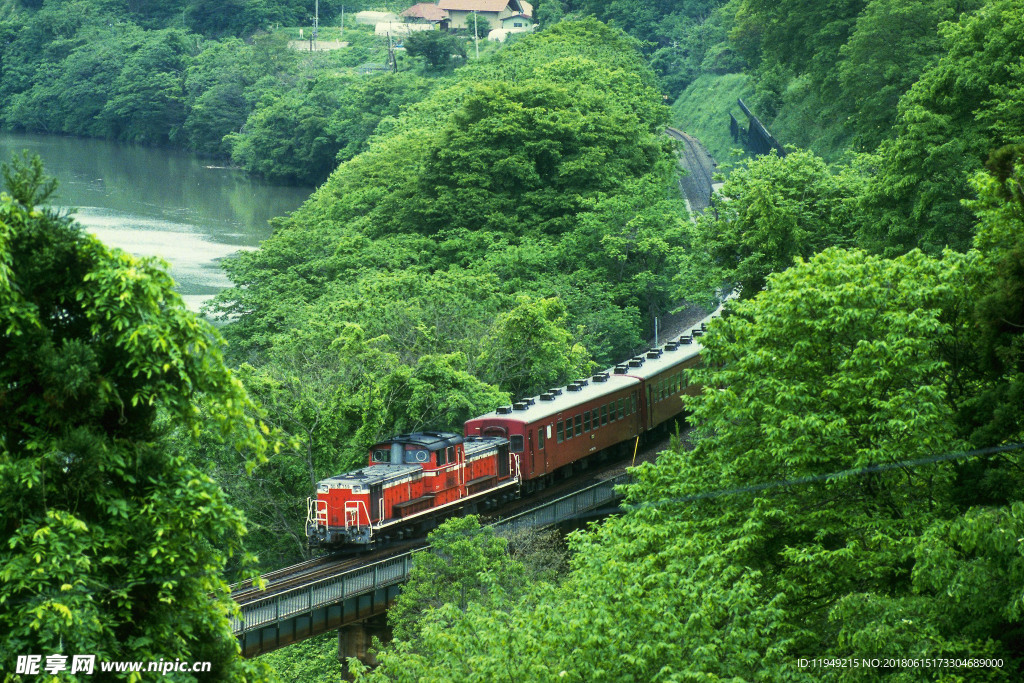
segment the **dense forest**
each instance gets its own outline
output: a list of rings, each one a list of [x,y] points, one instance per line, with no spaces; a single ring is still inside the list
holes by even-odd
[[[193,617],[173,639],[174,654],[203,653],[231,676],[338,681],[333,639],[312,640],[244,664],[233,658],[221,606],[199,600],[220,587],[210,570],[237,576],[301,557],[304,501],[317,480],[363,462],[366,447],[382,435],[425,427],[458,429],[464,419],[619,359],[643,344],[655,315],[740,294],[705,338],[705,365],[690,378],[710,389],[687,403],[694,431],[653,463],[637,468],[623,512],[540,551],[493,536],[471,517],[442,526],[391,616],[396,636],[359,680],[1018,680],[1024,670],[1022,442],[1024,423],[1024,6],[1022,0],[787,2],[745,0],[537,2],[540,30],[468,60],[458,37],[441,52],[413,43],[396,73],[365,77],[351,68],[383,53],[370,34],[356,32],[348,52],[301,54],[282,45],[309,9],[288,3],[79,3],[5,1],[0,6],[0,119],[5,127],[174,145],[234,159],[256,173],[324,183],[301,209],[276,221],[272,239],[225,264],[234,284],[207,311],[223,320],[219,333],[183,311],[162,271],[84,238],[69,217],[38,208],[51,189],[39,164],[23,160],[6,168],[0,228],[0,322],[3,326],[3,510],[11,541],[0,548],[11,652],[59,651],[62,641],[124,658],[169,652],[151,644],[173,631],[151,604],[178,601]],[[690,217],[678,194],[675,149],[660,132],[669,121],[707,140],[727,175],[711,211]],[[741,96],[787,148],[786,156],[731,155],[727,120]],[[814,668],[800,658],[1001,659],[1001,667],[892,665],[882,669]],[[132,523],[163,516],[159,535]]]

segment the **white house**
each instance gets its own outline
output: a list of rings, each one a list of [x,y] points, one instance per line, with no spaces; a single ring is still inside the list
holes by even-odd
[[[518,15],[524,17],[518,21],[525,24],[528,20],[532,26],[532,5],[524,0],[439,0],[437,6],[449,14],[451,28],[473,28],[474,12],[478,18],[486,19],[490,28],[504,28],[502,20]]]

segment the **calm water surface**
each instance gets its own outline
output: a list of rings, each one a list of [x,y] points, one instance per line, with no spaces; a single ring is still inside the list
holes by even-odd
[[[218,262],[241,249],[253,249],[271,234],[268,219],[294,211],[309,195],[313,188],[277,186],[255,180],[236,170],[206,167],[203,162],[183,153],[94,140],[48,136],[0,133],[0,160],[8,161],[12,155],[26,149],[41,156],[47,172],[60,182],[53,204],[76,208],[76,219],[90,232],[109,245],[142,256],[158,256],[170,262],[171,272],[186,303],[194,310],[229,283]]]

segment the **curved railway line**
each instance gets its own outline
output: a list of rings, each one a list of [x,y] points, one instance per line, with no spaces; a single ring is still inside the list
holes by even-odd
[[[710,199],[713,192],[713,175],[716,165],[714,161],[707,151],[699,141],[680,130],[669,127],[665,131],[669,137],[683,142],[680,163],[690,173],[679,180],[680,189],[689,203],[691,210],[696,213],[700,213],[710,206]]]

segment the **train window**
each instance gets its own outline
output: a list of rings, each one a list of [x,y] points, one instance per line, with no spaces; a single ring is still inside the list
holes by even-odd
[[[613,400],[609,405],[609,421],[615,422],[616,418],[616,402]]]
[[[603,405],[601,408],[601,426],[608,424],[608,405]]]
[[[576,415],[574,419],[575,421],[575,435],[578,436],[582,434],[582,415]]]
[[[429,451],[421,449],[417,449],[415,450],[410,450],[405,453],[405,461],[407,464],[420,463],[425,463],[429,462],[430,456]]]
[[[633,414],[637,412],[637,393],[634,391],[631,396],[631,407],[630,414]],[[627,404],[627,408],[629,407]]]
[[[559,420],[556,426],[556,433],[557,443],[562,443],[564,439],[564,425],[563,421]]]
[[[538,448],[543,449],[545,445],[545,435],[542,427],[538,432]]]
[[[588,432],[591,431],[591,411],[585,411],[583,416],[584,426],[584,432]]]
[[[524,437],[521,435],[512,435],[510,438],[510,450],[513,452],[522,452],[524,449]]]
[[[378,463],[385,463],[389,462],[389,452],[386,450],[375,450],[372,454],[372,458],[373,462]]]
[[[624,409],[624,399],[620,398],[617,402],[618,411],[617,414],[617,419],[621,419],[625,416]]]

